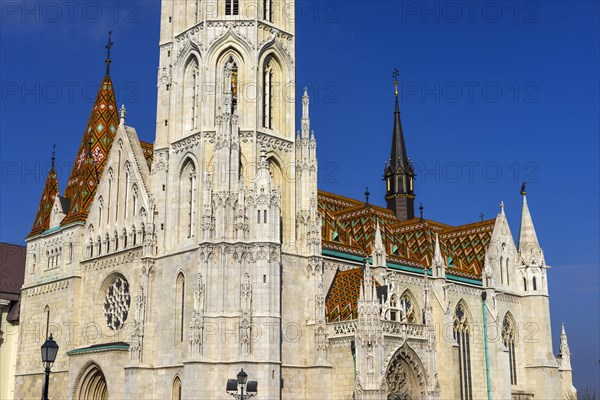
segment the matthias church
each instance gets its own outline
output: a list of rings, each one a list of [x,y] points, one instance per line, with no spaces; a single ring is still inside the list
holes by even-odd
[[[83,134],[67,133],[81,142],[66,187],[60,187],[54,167],[49,172],[27,242],[26,274],[21,297],[21,329],[15,380],[15,398],[39,398],[44,376],[39,360],[42,341],[52,332],[61,348],[51,373],[50,399],[227,399],[226,382],[242,369],[257,386],[256,399],[517,399],[521,400],[574,398],[567,334],[562,330],[559,355],[553,353],[548,290],[549,268],[535,230],[524,187],[519,237],[513,238],[502,204],[495,218],[456,226],[415,216],[414,172],[407,154],[398,101],[390,98],[390,144],[390,159],[384,166],[387,208],[317,189],[317,136],[311,128],[309,95],[291,101],[283,89],[296,81],[295,20],[274,12],[272,0],[162,0],[155,141],[147,144],[127,122],[126,105],[116,104],[110,68],[110,38],[105,73]],[[296,105],[302,107],[301,120],[296,122]],[[285,0],[286,9],[294,9],[294,0]],[[532,206],[546,200],[531,198]]]

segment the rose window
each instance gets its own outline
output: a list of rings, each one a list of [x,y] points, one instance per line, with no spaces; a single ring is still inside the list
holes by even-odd
[[[127,318],[131,300],[128,281],[121,277],[117,277],[113,283],[107,288],[103,307],[108,326],[113,330],[119,330],[123,325]]]

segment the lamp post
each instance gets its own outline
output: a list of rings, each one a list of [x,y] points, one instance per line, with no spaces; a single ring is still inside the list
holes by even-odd
[[[48,391],[50,370],[56,358],[59,347],[53,339],[52,334],[50,335],[41,347],[42,362],[45,368],[45,382],[42,395],[42,400],[48,400]]]
[[[233,396],[236,400],[240,400],[249,399],[257,394],[257,381],[247,381],[248,374],[242,369],[237,375],[237,379],[228,379],[226,389],[227,393]]]

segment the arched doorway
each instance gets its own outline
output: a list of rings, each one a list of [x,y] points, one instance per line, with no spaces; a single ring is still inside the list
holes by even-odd
[[[87,367],[84,368],[83,372],[78,380],[77,389],[74,396],[75,400],[108,400],[108,391],[105,377],[99,366],[94,363],[90,363]]]
[[[423,376],[423,368],[419,359],[413,351],[405,346],[402,346],[393,356],[389,362],[386,374],[386,381],[388,389],[387,400],[416,400],[425,397],[426,386]]]

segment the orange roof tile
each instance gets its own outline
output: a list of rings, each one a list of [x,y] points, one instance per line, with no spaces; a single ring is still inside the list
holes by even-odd
[[[319,191],[318,197],[320,210],[323,219],[322,232],[323,248],[354,255],[371,255],[377,221],[379,221],[383,243],[387,253],[388,261],[422,268],[431,266],[434,250],[435,233],[439,234],[441,251],[446,260],[452,261],[447,270],[452,274],[476,279],[480,279],[486,250],[490,240],[495,220],[491,220],[453,227],[436,221],[416,218],[406,221],[398,221],[390,210],[356,200],[326,192]]]
[[[82,139],[72,171],[67,184],[65,195],[70,201],[70,207],[66,217],[61,224],[65,224],[76,221],[85,221],[95,194],[96,189],[105,166],[119,124],[119,120],[112,81],[109,75],[105,75],[96,98],[87,126]]]
[[[58,180],[54,165],[52,165],[47,177],[44,189],[43,190],[39,205],[34,221],[32,229],[28,236],[29,237],[43,232],[49,228],[50,218],[52,209],[56,195],[60,194]]]

